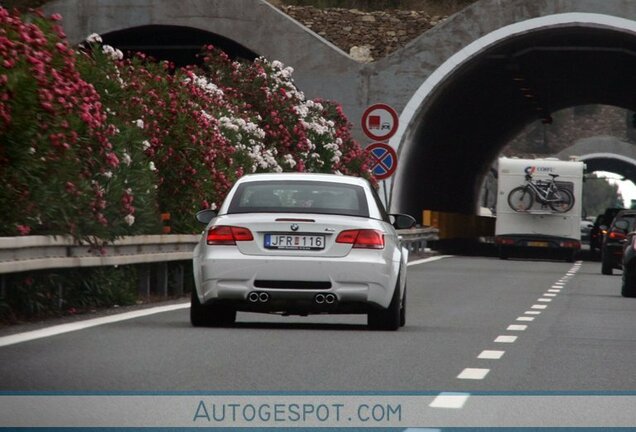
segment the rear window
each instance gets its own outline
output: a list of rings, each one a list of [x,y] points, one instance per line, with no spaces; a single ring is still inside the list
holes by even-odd
[[[260,181],[256,182],[247,182],[240,185],[233,197],[228,209],[228,213],[272,212],[277,213],[307,213],[334,214],[369,217],[369,212],[364,190],[361,186],[329,182],[309,181]]]
[[[632,213],[627,213],[629,214],[618,215],[613,222],[612,224],[614,227],[619,220],[623,220],[629,223],[629,226],[628,231],[633,231],[635,227],[636,218],[636,214]]]

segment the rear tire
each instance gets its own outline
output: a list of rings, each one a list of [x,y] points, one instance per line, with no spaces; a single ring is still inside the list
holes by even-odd
[[[374,330],[378,330],[395,331],[400,327],[402,315],[401,310],[401,304],[402,304],[400,292],[399,277],[390,303],[387,309],[374,310],[369,312],[367,316],[368,327]]]
[[[610,259],[607,258],[607,254],[602,254],[601,261],[601,273],[604,275],[612,275],[613,273],[613,265]]]
[[[574,205],[574,197],[572,193],[567,189],[562,188],[558,188],[557,191],[561,198],[560,202],[550,202],[549,205],[555,212],[564,213],[570,210]]]
[[[199,300],[195,289],[191,294],[190,320],[193,327],[218,327],[234,323],[236,319],[236,310],[212,305],[213,306],[202,305]]]
[[[636,297],[636,275],[632,274],[624,270],[622,278],[621,295],[624,297],[631,298]]]

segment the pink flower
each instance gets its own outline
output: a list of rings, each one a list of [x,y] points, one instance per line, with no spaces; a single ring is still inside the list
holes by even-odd
[[[32,229],[28,226],[24,225],[17,225],[17,227],[16,227],[18,231],[21,236],[25,236],[29,234],[31,230]]]

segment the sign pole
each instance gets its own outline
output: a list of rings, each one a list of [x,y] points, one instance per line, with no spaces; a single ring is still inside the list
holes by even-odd
[[[387,207],[387,212],[388,210],[388,198],[387,191],[386,180],[383,180],[382,183],[383,183],[384,199],[385,203],[385,207]]]

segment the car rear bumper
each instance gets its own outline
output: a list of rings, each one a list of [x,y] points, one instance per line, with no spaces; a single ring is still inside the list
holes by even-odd
[[[197,291],[201,304],[225,303],[233,306],[238,310],[272,312],[313,313],[325,312],[336,313],[357,313],[376,307],[387,308],[390,302],[396,285],[400,263],[387,258],[382,252],[373,250],[354,250],[346,257],[317,259],[310,257],[278,256],[265,257],[244,255],[237,251],[225,250],[222,259],[211,254],[200,261],[201,271]],[[253,292],[266,293],[267,301],[253,301]],[[333,303],[319,302],[328,294],[333,294]]]

